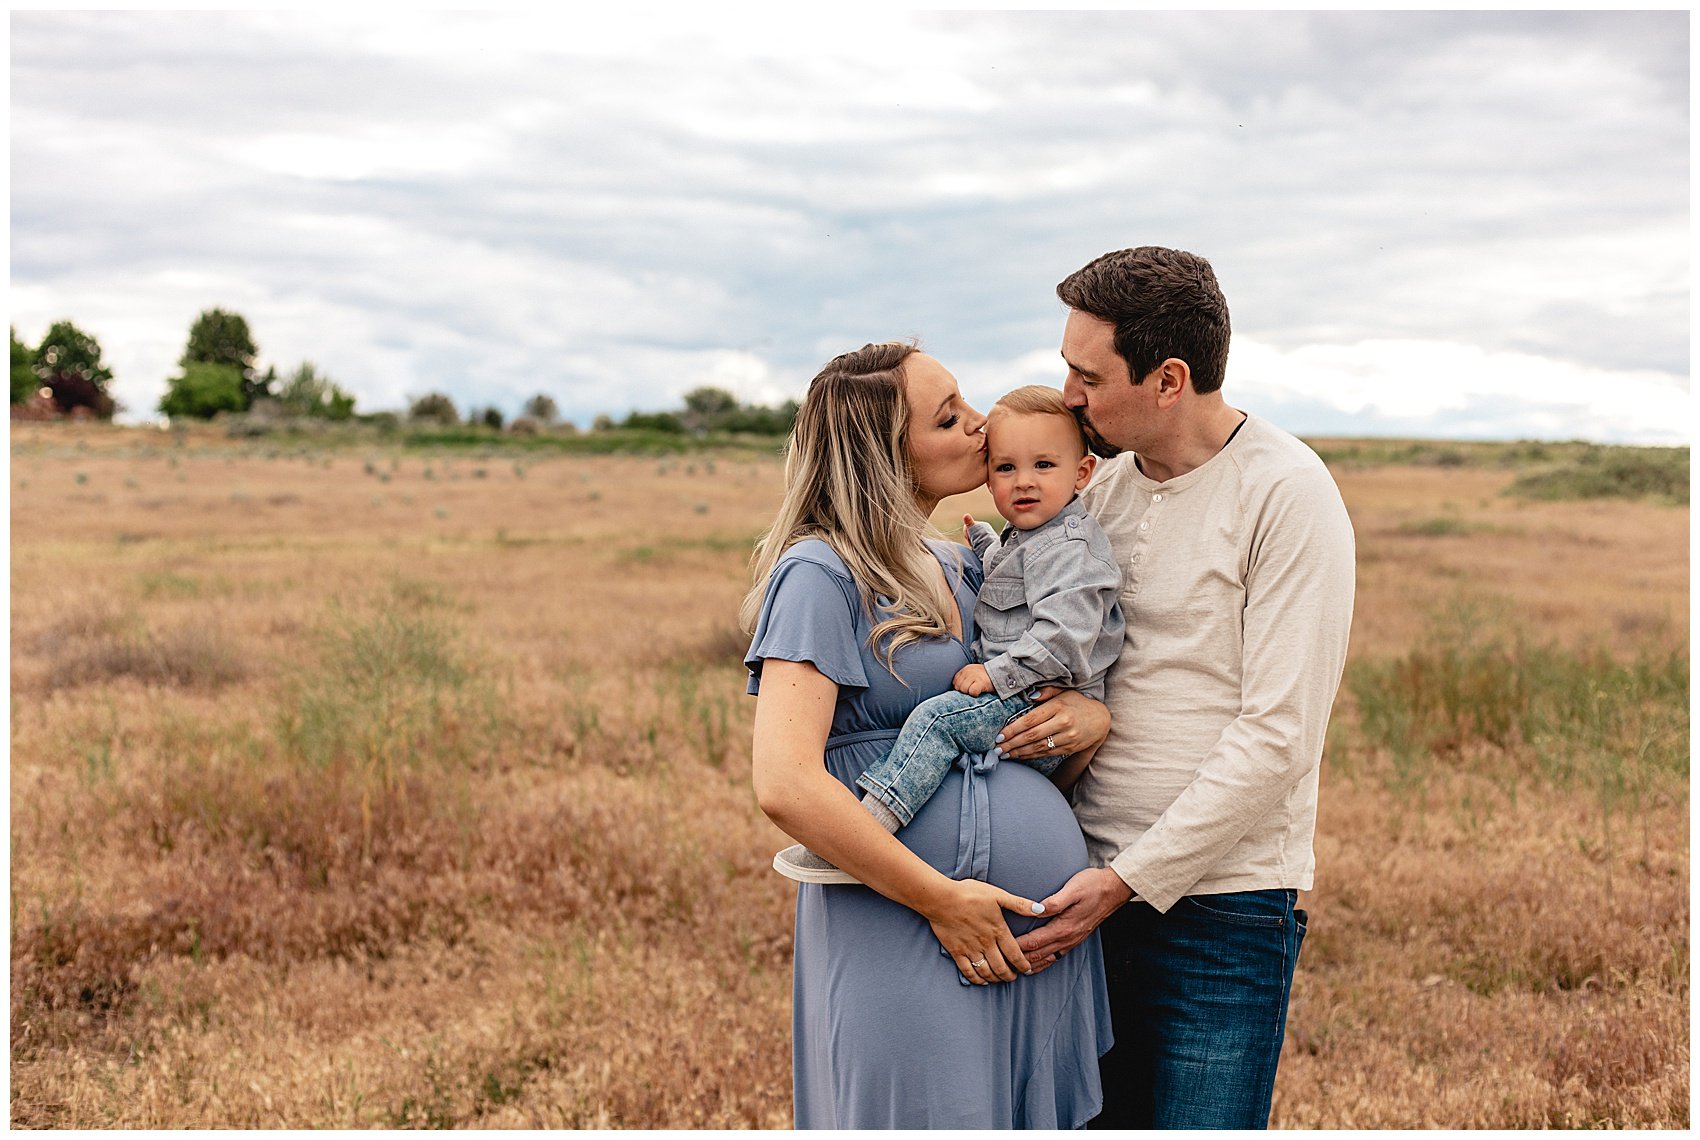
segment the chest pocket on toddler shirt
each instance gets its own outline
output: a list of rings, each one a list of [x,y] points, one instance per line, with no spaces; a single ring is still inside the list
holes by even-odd
[[[989,642],[1005,644],[1015,641],[1026,632],[1031,623],[1023,584],[1015,579],[993,579],[985,581],[978,596],[980,607],[977,620],[981,637]]]

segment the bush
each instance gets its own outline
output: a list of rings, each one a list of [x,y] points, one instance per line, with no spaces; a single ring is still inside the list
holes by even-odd
[[[82,408],[100,418],[110,417],[118,407],[107,391],[113,374],[101,361],[102,350],[96,339],[68,321],[57,321],[50,327],[34,354],[32,367],[42,386],[48,388],[58,410],[68,414]],[[14,400],[18,391],[17,363],[19,346],[14,337]]]
[[[662,432],[673,434],[682,434],[685,429],[679,417],[671,413],[651,413],[631,412],[619,426],[626,429]]]
[[[538,393],[526,401],[522,409],[523,415],[545,424],[552,424],[558,417],[558,407],[553,398],[544,393]]]
[[[33,363],[34,351],[18,339],[15,327],[12,327],[10,336],[11,358],[11,404],[16,405],[26,403],[41,387],[41,379],[34,370]]]
[[[170,380],[168,390],[158,403],[158,410],[169,417],[187,417],[207,419],[222,411],[241,412],[247,405],[243,391],[243,375],[240,369],[230,365],[200,362],[191,362],[183,366],[183,374]]]
[[[409,406],[408,419],[414,422],[433,422],[446,426],[454,426],[460,423],[459,413],[450,397],[440,392],[431,392],[417,399]]]
[[[355,398],[328,378],[319,374],[311,363],[302,363],[278,391],[277,399],[284,409],[292,414],[343,422],[353,417],[355,405]]]
[[[721,431],[765,435],[786,435],[791,431],[798,408],[797,401],[787,401],[776,409],[760,406],[749,406],[741,407],[723,416],[715,426]]]
[[[1507,490],[1507,494],[1540,500],[1585,499],[1612,497],[1635,499],[1647,498],[1681,504],[1689,504],[1689,452],[1687,448],[1613,448],[1590,448],[1580,458],[1550,470],[1522,475]]]
[[[112,615],[93,615],[85,619],[56,626],[41,638],[40,647],[49,660],[48,685],[55,689],[129,676],[147,683],[168,684],[188,688],[217,689],[244,679],[250,673],[247,664],[219,628],[195,620],[160,632],[125,630],[121,621]]]

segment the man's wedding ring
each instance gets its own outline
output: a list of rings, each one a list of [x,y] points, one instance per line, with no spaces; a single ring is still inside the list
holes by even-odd
[[[1046,738],[1047,750],[1055,750],[1056,744],[1054,737],[1055,736],[1049,735]]]

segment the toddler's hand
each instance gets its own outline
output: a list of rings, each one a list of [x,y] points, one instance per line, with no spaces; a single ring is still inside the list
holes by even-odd
[[[973,516],[966,512],[962,517],[963,521],[963,531],[965,535],[969,532],[975,523]]]
[[[994,691],[994,686],[984,665],[978,664],[971,664],[965,666],[956,673],[953,679],[953,686],[955,690],[971,696],[982,695]]]

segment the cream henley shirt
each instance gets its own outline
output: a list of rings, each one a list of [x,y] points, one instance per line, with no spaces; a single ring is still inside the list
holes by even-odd
[[[1319,764],[1330,710],[1342,676],[1354,597],[1355,539],[1340,493],[1321,459],[1299,439],[1250,415],[1228,445],[1202,466],[1162,484],[1144,476],[1130,453],[1102,463],[1081,499],[1107,533],[1125,576],[1119,599],[1127,623],[1122,653],[1109,672],[1105,701],[1112,715],[1111,732],[1074,789],[1074,804],[1094,866],[1111,866],[1141,900],[1164,912],[1185,895],[1312,886]]]

